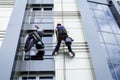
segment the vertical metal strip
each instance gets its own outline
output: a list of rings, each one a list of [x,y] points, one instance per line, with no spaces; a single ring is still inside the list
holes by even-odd
[[[65,46],[63,42],[63,54],[64,52],[63,61],[63,72],[64,80],[66,80],[66,71],[65,58]],[[61,0],[61,12],[62,16],[61,14],[62,20],[62,24],[64,27],[64,20],[63,16],[64,18],[63,9],[63,0]]]

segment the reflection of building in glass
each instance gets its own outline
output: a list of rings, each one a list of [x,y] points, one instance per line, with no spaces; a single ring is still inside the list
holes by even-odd
[[[89,4],[91,5],[91,8],[94,14],[94,20],[96,21],[96,25],[99,36],[100,37],[101,43],[107,54],[106,53],[106,57],[108,60],[109,67],[115,80],[118,80],[119,78],[119,74],[120,76],[119,71],[120,71],[119,68],[119,63],[120,57],[119,59],[120,53],[119,55],[120,50],[119,47],[120,43],[119,42],[120,30],[116,20],[109,7],[110,6],[99,4],[93,3]]]
[[[16,0],[8,26],[2,45],[0,49],[0,76],[1,74],[0,80],[75,80],[73,79],[80,80],[120,80],[120,52],[120,16],[119,18],[120,10],[117,1],[113,0]],[[35,30],[34,25],[37,25],[44,30],[44,34],[42,40],[44,43],[45,56],[44,54],[43,60],[38,58],[39,57],[34,55],[36,55],[36,47],[32,47],[31,51],[25,54],[23,50],[27,34]],[[58,55],[53,58],[52,53],[56,44],[56,36],[54,32],[57,23],[60,23],[65,26],[70,37],[72,37],[74,40],[72,44],[72,48],[75,53],[75,58],[69,57],[68,50],[64,42],[62,42]],[[6,1],[1,1],[0,5],[1,4]],[[12,0],[7,0],[10,1]],[[39,49],[42,50],[44,49]]]

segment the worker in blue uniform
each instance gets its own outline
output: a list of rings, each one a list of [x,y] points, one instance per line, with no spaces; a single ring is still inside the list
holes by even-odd
[[[63,26],[59,23],[58,22],[56,29],[55,30],[57,38],[57,44],[52,54],[53,55],[57,55],[58,53],[58,51],[60,47],[61,41],[64,40],[66,45],[67,46],[69,51],[69,55],[73,57],[75,56],[75,53],[72,51],[71,44],[73,40],[70,36],[69,38],[66,30],[64,26]]]

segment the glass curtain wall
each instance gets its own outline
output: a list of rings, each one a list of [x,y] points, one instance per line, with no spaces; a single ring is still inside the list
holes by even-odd
[[[99,36],[99,38],[101,42],[101,44],[105,50],[107,54],[102,54],[105,55],[108,62],[108,65],[111,71],[113,79],[116,80],[120,80],[120,40],[119,42],[120,38],[120,30],[114,17],[112,14],[112,13],[108,5],[103,4],[91,3],[90,4],[90,8],[91,6],[90,10],[91,9],[94,15],[93,16],[96,26],[97,31]]]

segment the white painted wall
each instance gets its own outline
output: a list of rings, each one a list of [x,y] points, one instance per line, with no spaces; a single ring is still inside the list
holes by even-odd
[[[3,38],[8,24],[10,18],[13,8],[14,7],[0,7],[0,48],[2,44],[2,42],[4,38]]]
[[[90,57],[88,56],[89,52],[86,52],[84,49],[82,52],[82,49],[80,51],[76,51],[73,49],[74,53],[75,51],[76,56],[73,58],[71,58],[67,55],[62,54],[64,53],[59,54],[56,56],[55,57],[55,80],[74,80],[74,79],[78,80],[82,79],[80,80],[93,80],[92,69],[92,67],[90,65]],[[77,2],[76,1],[78,0],[54,0],[54,24],[55,28],[57,23],[62,23],[64,25],[68,32],[69,36],[73,38],[74,40],[73,45],[82,45],[82,44],[79,43],[81,42],[86,42],[85,38],[84,37],[83,28],[81,24],[82,23],[81,20],[80,16],[77,14],[76,13],[78,10],[77,6]],[[56,35],[54,35],[54,42],[56,42]],[[63,16],[62,14],[62,10],[66,15]],[[83,48],[84,47],[80,47],[78,46],[78,48]],[[79,42],[78,44],[74,44],[77,42]],[[74,47],[72,46],[72,48],[76,48]],[[60,3],[63,2],[63,4]]]

